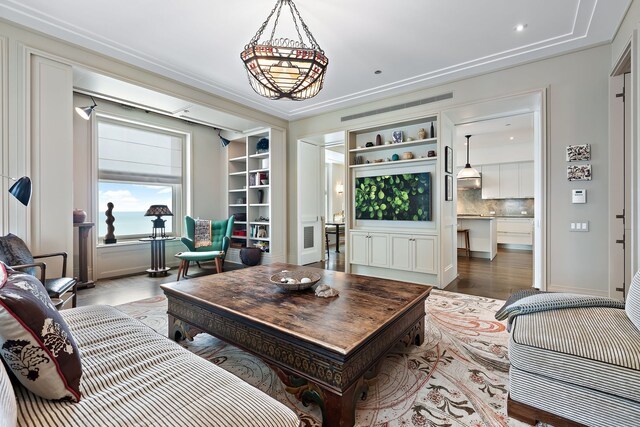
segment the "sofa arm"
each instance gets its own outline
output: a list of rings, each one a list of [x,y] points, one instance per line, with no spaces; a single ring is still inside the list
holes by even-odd
[[[23,270],[23,269],[35,267],[40,269],[40,280],[43,285],[44,286],[46,279],[46,263],[42,262],[37,262],[35,263],[23,264],[10,266],[12,269],[17,270]]]
[[[187,237],[181,237],[181,241],[188,249],[188,251],[193,252],[195,251],[195,244],[193,240]]]
[[[67,265],[67,258],[68,256],[66,252],[55,252],[57,253],[52,253],[36,255],[33,256],[34,259],[44,258],[57,257],[57,256],[62,257],[63,261],[62,266],[62,272],[61,277],[66,277]]]

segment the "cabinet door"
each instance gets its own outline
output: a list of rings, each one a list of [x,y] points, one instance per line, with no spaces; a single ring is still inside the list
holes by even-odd
[[[518,183],[519,177],[519,165],[516,163],[499,164],[500,170],[500,198],[517,198],[519,194],[519,187]]]
[[[412,267],[411,262],[411,236],[407,235],[390,235],[390,268],[409,271]]]
[[[356,232],[350,232],[350,263],[355,264],[368,265],[368,233]]]
[[[532,162],[519,163],[519,198],[534,198],[534,163]]]
[[[377,267],[389,267],[389,260],[388,235],[379,233],[369,233],[369,265]]]
[[[436,237],[432,236],[413,237],[413,270],[422,273],[437,274]]]
[[[482,165],[482,199],[496,199],[500,197],[500,165]]]

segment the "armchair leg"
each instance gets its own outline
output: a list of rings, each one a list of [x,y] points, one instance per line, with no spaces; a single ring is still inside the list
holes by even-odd
[[[215,258],[216,271],[217,273],[221,273],[223,269],[222,268],[222,262],[220,258],[221,257],[216,257],[218,258]]]

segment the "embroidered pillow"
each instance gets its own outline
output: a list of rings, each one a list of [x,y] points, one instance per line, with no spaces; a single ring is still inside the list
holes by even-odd
[[[81,365],[80,354],[66,323],[52,303],[44,287],[35,277],[21,272],[9,271],[6,283],[0,287],[0,355],[21,383],[34,394],[50,400],[66,399],[80,401],[80,391]]]
[[[2,287],[5,283],[7,279],[7,272],[6,267],[3,262],[0,261],[0,287]]]

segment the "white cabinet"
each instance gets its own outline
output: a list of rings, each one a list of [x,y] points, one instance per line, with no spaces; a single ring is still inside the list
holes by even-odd
[[[353,264],[366,265],[376,267],[389,267],[389,260],[388,235],[385,233],[380,233],[360,232],[354,231],[350,233],[350,262]]]
[[[534,198],[533,162],[524,162],[522,163],[505,163],[493,165],[484,165],[481,167],[482,175],[482,199],[528,198]]]
[[[436,240],[436,236],[420,236],[397,234],[390,234],[390,268],[408,271],[431,274],[437,274]]]
[[[500,181],[499,198],[518,198],[519,196],[518,192],[519,186],[519,164],[514,163],[499,164],[500,174]]]
[[[500,198],[500,165],[484,165],[481,167],[482,179],[482,199],[495,199]]]
[[[498,218],[497,226],[498,230],[497,236],[499,244],[508,244],[525,245],[529,246],[533,245],[533,218]]]
[[[532,162],[519,163],[519,197],[524,198],[534,198],[534,163]]]

